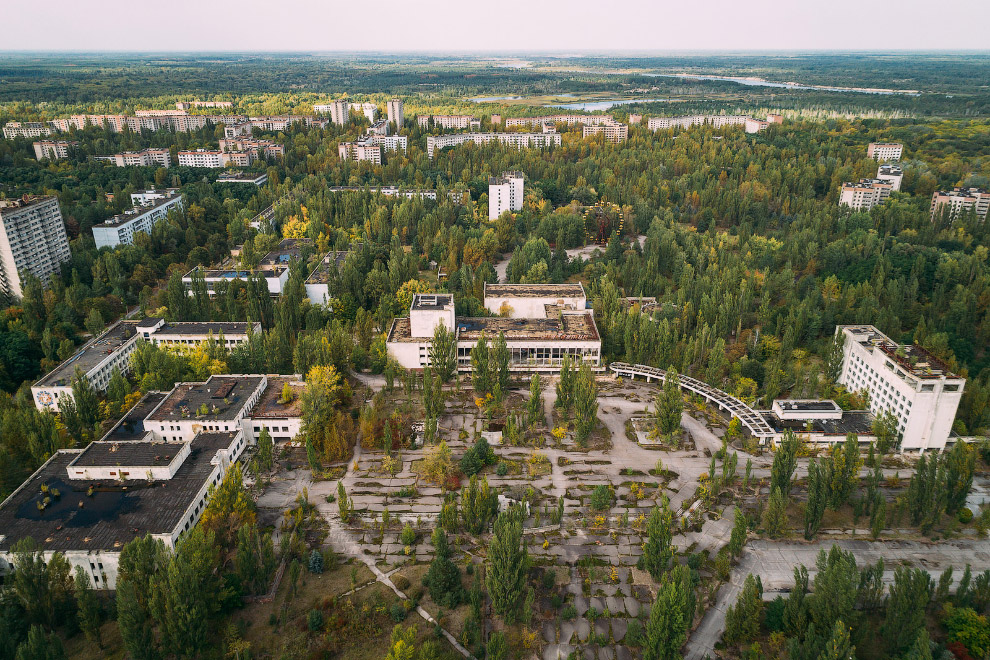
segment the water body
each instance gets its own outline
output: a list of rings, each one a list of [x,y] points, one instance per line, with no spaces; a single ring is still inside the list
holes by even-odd
[[[652,77],[662,77],[701,80],[727,81],[749,86],[757,86],[803,90],[811,90],[878,94],[887,95],[900,94],[914,96],[919,96],[919,92],[912,90],[903,90],[840,87],[812,85],[804,85],[796,83],[784,83],[768,81],[762,79],[693,74],[661,74],[645,73],[641,75]]]
[[[607,110],[615,106],[639,103],[658,102],[665,102],[671,99],[648,98],[650,99],[621,99],[601,101],[568,103],[564,104],[545,104],[544,107],[553,107],[565,109],[590,111],[603,110]]]
[[[471,98],[470,101],[477,103],[492,102],[504,100],[518,100],[522,98],[521,96],[494,96],[490,97],[479,97]]]

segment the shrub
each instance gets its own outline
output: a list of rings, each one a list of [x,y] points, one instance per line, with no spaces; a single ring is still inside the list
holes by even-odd
[[[401,591],[405,591],[411,585],[410,581],[407,577],[402,575],[397,575],[392,581],[396,588]]]
[[[642,645],[643,641],[643,633],[642,626],[639,620],[633,619],[629,621],[626,634],[623,640],[624,644],[634,647],[638,647]]]
[[[414,544],[416,540],[416,534],[411,525],[407,523],[404,527],[400,535],[400,540],[404,546],[410,546]]]
[[[508,465],[504,462],[500,462],[496,469],[496,474],[501,477],[506,476],[508,472]]]
[[[308,560],[308,568],[311,574],[322,574],[324,569],[324,561],[322,555],[318,549],[313,549]]]
[[[396,623],[400,623],[405,620],[407,615],[407,611],[401,603],[394,603],[390,608],[389,612],[392,619]]]
[[[307,617],[307,623],[308,629],[312,632],[316,632],[322,628],[324,621],[324,619],[322,611],[318,609],[309,610]]]
[[[548,591],[554,587],[556,582],[556,572],[553,570],[547,570],[543,573],[542,580],[543,588]]]
[[[973,512],[968,508],[964,507],[959,510],[958,514],[958,520],[963,524],[967,524],[971,522],[974,516]]]
[[[609,509],[611,507],[613,498],[613,493],[610,487],[604,484],[599,484],[593,491],[591,499],[591,508],[595,510],[602,511]]]
[[[572,604],[567,604],[561,612],[561,619],[568,621],[572,620],[577,617],[576,607]]]

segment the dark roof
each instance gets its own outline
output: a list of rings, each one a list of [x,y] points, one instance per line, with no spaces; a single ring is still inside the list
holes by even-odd
[[[258,387],[263,380],[263,376],[212,376],[206,383],[183,383],[176,386],[161,405],[148,419],[155,421],[163,421],[189,419],[204,420],[234,420],[245,405],[249,397]],[[201,416],[196,413],[204,403],[211,412]]]
[[[166,392],[149,392],[142,397],[124,416],[101,440],[118,442],[138,440],[144,437],[147,432],[144,426],[144,421],[167,396]]]
[[[69,384],[78,366],[85,375],[129,340],[136,334],[135,323],[127,321],[118,321],[102,334],[86,343],[77,353],[54,369],[37,382],[35,386],[65,386]]]
[[[30,536],[46,551],[91,550],[118,551],[129,541],[147,534],[171,534],[215,469],[211,462],[219,450],[228,448],[236,433],[200,433],[192,442],[191,452],[171,479],[151,482],[141,479],[130,479],[124,482],[101,480],[68,480],[65,467],[83,452],[76,450],[60,450],[22,486],[0,506],[0,551],[7,551],[19,540]],[[42,483],[49,487],[50,504],[42,512],[36,505],[46,497],[41,491]],[[57,499],[50,494],[53,487],[61,493]],[[86,493],[93,486],[92,496]]]
[[[412,302],[412,309],[417,310],[441,310],[453,304],[453,299],[451,294],[414,294]]]
[[[211,333],[216,336],[223,335],[235,335],[246,334],[248,322],[175,322],[165,324],[155,332],[155,335],[172,334],[197,335],[207,335]],[[252,326],[257,325],[252,322]]]
[[[812,433],[845,437],[848,433],[854,433],[860,435],[872,435],[872,425],[874,417],[869,411],[845,411],[840,419],[792,420],[782,420],[770,411],[759,411],[759,413],[776,432],[781,433],[788,429],[798,433],[805,432],[808,423]]]
[[[106,467],[113,466],[146,467],[168,465],[181,451],[185,443],[177,442],[114,442],[96,441],[87,446],[72,464],[75,467]]]

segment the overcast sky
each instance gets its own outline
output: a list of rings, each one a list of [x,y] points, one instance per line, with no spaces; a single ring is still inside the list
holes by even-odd
[[[862,50],[989,49],[990,0],[900,0],[891,4],[840,0],[572,0],[565,2],[542,0],[382,0],[236,0],[230,3],[199,0],[94,0],[49,0],[43,3],[7,1],[1,14],[6,27],[0,49],[24,50],[327,51],[356,50],[536,50],[541,51],[635,49],[664,50],[747,49],[849,49]]]

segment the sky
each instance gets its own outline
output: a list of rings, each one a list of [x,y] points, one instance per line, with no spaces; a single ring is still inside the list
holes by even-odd
[[[234,2],[125,0],[47,0],[43,9],[31,2],[8,2],[2,13],[6,26],[0,50],[177,51],[533,51],[545,52],[603,50],[935,50],[990,49],[986,29],[960,29],[962,24],[973,26],[990,24],[990,0],[902,0],[888,5],[844,0],[463,0],[377,0],[370,2],[331,0],[238,0]],[[950,17],[940,29],[932,29],[934,14]]]

